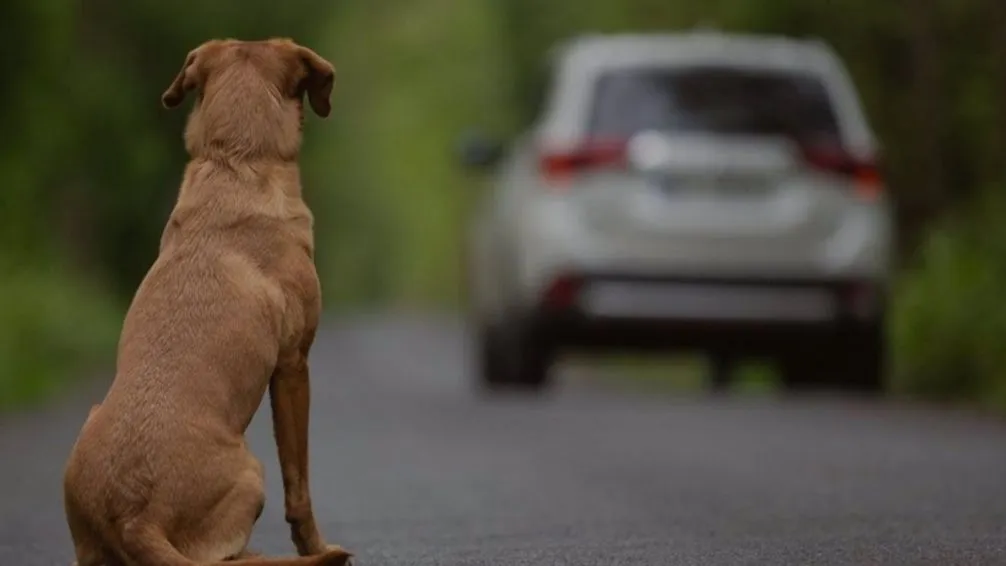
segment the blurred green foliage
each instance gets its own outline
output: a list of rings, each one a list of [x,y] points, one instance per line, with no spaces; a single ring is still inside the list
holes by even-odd
[[[4,271],[7,275],[0,279],[0,411],[16,404],[39,401],[58,386],[63,378],[69,375],[81,376],[93,371],[106,360],[117,336],[119,324],[115,314],[120,309],[107,292],[78,280],[72,284],[67,284],[69,273],[53,266],[27,268],[22,264],[16,271]]]
[[[1003,298],[1006,280],[1006,196],[1001,191],[989,191],[969,206],[942,222],[930,233],[913,265],[906,268],[895,290],[895,306],[891,332],[895,355],[895,386],[902,391],[934,400],[976,401],[1006,411],[1006,350],[1001,345],[1006,332],[1006,302]]]
[[[0,334],[0,407],[42,397],[64,376],[85,374],[92,363],[107,362],[114,351],[123,308],[156,254],[157,242],[173,201],[186,157],[181,138],[185,112],[166,112],[159,103],[160,94],[178,72],[189,49],[211,37],[261,37],[282,34],[309,43],[316,25],[328,21],[328,3],[293,0],[277,11],[274,4],[247,0],[181,4],[142,0],[123,3],[110,0],[87,0],[81,5],[53,0],[13,0],[0,4],[0,119],[5,135],[0,138]]]
[[[305,161],[316,198],[331,199],[328,212],[318,208],[319,262],[327,304],[337,308],[371,308],[377,305],[408,308],[454,306],[458,293],[463,221],[476,188],[454,164],[454,138],[469,124],[501,131],[510,123],[509,94],[498,19],[493,2],[444,0],[385,0],[379,3],[357,1],[339,2],[325,35],[329,41],[320,48],[333,56],[338,70],[335,99],[335,123],[318,128],[316,143],[308,146]]]
[[[543,56],[556,41],[580,33],[679,30],[705,24],[725,30],[816,36],[830,42],[847,62],[884,145],[890,185],[897,202],[904,256],[912,262],[900,283],[893,332],[905,390],[991,396],[990,389],[969,383],[1003,379],[992,357],[978,363],[975,350],[991,344],[1000,305],[992,291],[1002,279],[1001,256],[971,242],[993,236],[1006,209],[977,212],[967,204],[983,196],[977,187],[1002,186],[1001,158],[1006,152],[1006,113],[1001,102],[1006,83],[1006,4],[995,0],[872,1],[862,0],[709,0],[702,2],[639,0],[403,0],[269,3],[258,0],[220,0],[204,3],[86,0],[80,6],[52,0],[11,0],[0,4],[0,77],[0,119],[7,134],[0,139],[0,264],[4,275],[0,285],[0,399],[71,370],[94,351],[110,354],[122,309],[156,253],[156,242],[173,201],[185,157],[181,140],[185,111],[163,111],[158,98],[191,48],[206,38],[288,36],[310,45],[337,65],[333,116],[326,122],[309,118],[304,159],[306,194],[317,218],[318,261],[328,308],[450,307],[458,300],[464,225],[480,182],[462,173],[452,162],[455,137],[470,127],[509,136],[521,130],[534,107]],[[927,236],[927,227],[949,214],[962,219]],[[920,346],[937,339],[940,349]]]

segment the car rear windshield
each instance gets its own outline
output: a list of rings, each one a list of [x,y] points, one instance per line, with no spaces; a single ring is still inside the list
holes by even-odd
[[[691,67],[671,69],[630,69],[607,72],[599,78],[590,129],[592,135],[604,137],[627,137],[644,130],[689,133],[705,133],[729,135],[782,136],[801,141],[839,138],[839,130],[827,91],[818,77],[807,73],[733,69],[717,67]]]

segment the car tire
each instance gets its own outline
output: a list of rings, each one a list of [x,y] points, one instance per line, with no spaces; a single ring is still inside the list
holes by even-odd
[[[719,393],[726,392],[733,383],[736,366],[734,357],[726,353],[720,352],[714,352],[708,355],[707,363],[708,367],[707,384],[707,389],[713,393]]]
[[[867,395],[877,395],[885,393],[886,389],[887,350],[885,337],[882,325],[876,324],[858,333],[847,341],[843,354],[845,373],[845,378],[838,384],[846,391]]]
[[[536,328],[528,324],[516,325],[489,324],[482,327],[478,333],[478,365],[481,384],[489,390],[516,389],[533,391],[542,389],[549,383],[550,372],[553,360],[553,349],[543,341]]]
[[[777,367],[782,388],[788,392],[802,392],[820,388],[823,384],[822,373],[822,366],[827,362],[815,361],[815,357],[808,352],[799,351],[787,354],[777,361]]]
[[[886,358],[886,347],[882,325],[878,323],[848,333],[835,340],[830,346],[819,353],[805,350],[790,353],[782,357],[778,365],[783,389],[791,391],[826,389],[866,395],[877,395],[885,393]]]
[[[498,327],[489,325],[481,325],[477,331],[476,357],[478,375],[482,384],[491,387],[504,383],[509,379],[509,372],[507,356],[505,350],[505,345]]]

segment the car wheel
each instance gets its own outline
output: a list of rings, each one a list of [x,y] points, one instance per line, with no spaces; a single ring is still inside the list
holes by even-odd
[[[550,372],[554,356],[552,348],[542,340],[535,327],[528,325],[513,325],[509,327],[497,324],[482,327],[479,332],[479,369],[482,384],[490,389],[513,389],[536,390],[544,388],[549,382]]]
[[[878,324],[859,333],[847,341],[843,353],[838,357],[844,361],[844,378],[838,384],[842,389],[852,392],[872,395],[884,393],[887,361],[886,343],[882,326]]]
[[[815,357],[808,352],[794,352],[782,356],[776,363],[781,384],[784,390],[792,392],[806,391],[820,388],[825,380],[822,374],[828,370],[824,366],[827,362],[815,361]],[[818,361],[824,357],[816,357]]]
[[[483,384],[491,387],[506,383],[509,379],[510,370],[503,340],[499,328],[493,325],[482,325],[477,332],[477,367],[480,379]]]
[[[708,364],[707,387],[711,392],[724,392],[728,390],[733,381],[735,370],[735,359],[731,355],[720,352],[713,352],[708,357]]]
[[[822,348],[820,352],[802,351],[789,353],[780,360],[779,367],[782,384],[785,389],[795,391],[814,389],[826,389],[871,395],[885,392],[886,350],[882,327],[878,325],[871,326],[839,338],[830,347]]]

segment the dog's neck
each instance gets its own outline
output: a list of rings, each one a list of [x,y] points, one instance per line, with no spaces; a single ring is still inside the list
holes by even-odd
[[[193,157],[186,167],[179,193],[179,200],[193,203],[222,198],[232,198],[232,193],[241,193],[240,199],[244,200],[264,198],[268,200],[279,198],[302,200],[302,192],[299,167],[296,162],[283,161],[272,159],[235,159],[211,157]],[[231,194],[226,195],[219,194],[222,189]]]
[[[248,84],[246,79],[243,88],[208,86],[190,115],[185,132],[186,149],[192,158],[216,161],[236,166],[253,163],[298,162],[302,136],[303,111],[301,101],[283,97],[269,84]],[[229,76],[221,76],[218,84],[228,85]]]
[[[231,229],[236,225],[251,219],[278,221],[295,228],[292,233],[304,241],[305,249],[313,250],[313,216],[303,199],[298,167],[295,163],[271,161],[231,163],[222,163],[217,159],[194,158],[187,164],[174,209],[162,235],[160,248],[162,253],[171,242],[177,242],[206,230]]]

